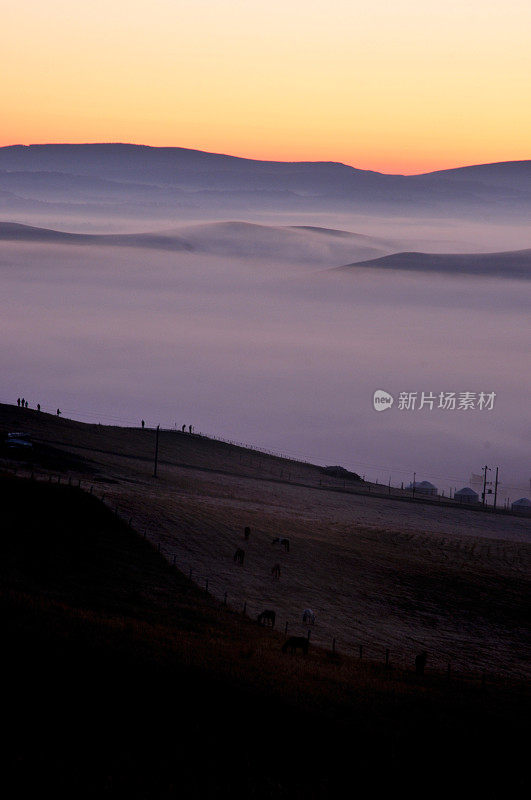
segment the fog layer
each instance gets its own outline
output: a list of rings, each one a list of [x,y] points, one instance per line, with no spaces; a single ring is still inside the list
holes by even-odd
[[[529,283],[521,281],[359,268],[353,276],[323,271],[322,266],[250,257],[232,258],[197,252],[165,252],[143,248],[3,242],[0,252],[2,401],[13,402],[23,394],[33,405],[92,421],[171,426],[193,423],[195,429],[330,464],[338,463],[386,483],[428,479],[446,491],[469,483],[470,473],[479,473],[484,464],[500,465],[501,497],[521,495],[528,478],[528,415],[527,372]],[[399,392],[466,392],[496,392],[493,410],[399,410]],[[376,389],[384,389],[396,397],[392,409],[377,414],[371,402]]]

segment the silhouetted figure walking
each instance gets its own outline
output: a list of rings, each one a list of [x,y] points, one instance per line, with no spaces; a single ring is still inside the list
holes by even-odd
[[[28,401],[25,401],[25,408],[28,408]]]
[[[142,418],[141,422],[141,426],[143,430],[145,427],[145,422]]]
[[[281,570],[279,562],[272,567],[271,574],[273,575],[274,579],[279,579],[280,577]]]
[[[415,657],[415,668],[416,674],[420,676],[424,675],[424,672],[427,659],[427,651],[423,651]]]
[[[243,564],[244,560],[245,552],[243,549],[239,548],[235,551],[233,559],[235,563]]]
[[[57,416],[61,416],[61,412],[59,408],[58,407],[56,412]]]
[[[186,428],[186,426],[184,423],[182,426],[182,432],[185,432]]]
[[[194,426],[190,425],[189,426],[189,432],[191,435],[192,431],[192,427]]]
[[[249,540],[250,534],[250,526],[249,528],[248,526],[244,528],[244,538],[247,542]]]
[[[20,407],[21,403],[21,401],[20,396],[17,400],[17,406]]]
[[[41,411],[41,407],[39,403],[37,405],[37,411],[39,412]]]
[[[21,400],[21,406],[24,407],[25,407],[25,401],[23,397]]]

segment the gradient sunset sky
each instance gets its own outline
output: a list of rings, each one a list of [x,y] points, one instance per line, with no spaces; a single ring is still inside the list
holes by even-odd
[[[76,0],[25,0],[3,5],[0,35],[0,145],[54,142],[124,142],[187,147],[260,159],[341,161],[358,167],[388,172],[413,173],[477,163],[529,158],[531,137],[531,3],[527,0],[326,0]]]

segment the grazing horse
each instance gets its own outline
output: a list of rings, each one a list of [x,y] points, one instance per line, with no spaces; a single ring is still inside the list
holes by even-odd
[[[307,608],[303,610],[302,621],[304,623],[309,623],[313,625],[315,624],[315,615],[311,609]]]
[[[246,526],[244,529],[244,537],[245,541],[248,541],[249,539],[251,530],[250,527]]]
[[[239,548],[235,551],[233,559],[235,563],[243,564],[244,560],[245,552],[243,549]]]
[[[273,629],[275,625],[276,615],[275,610],[265,610],[257,615],[257,620],[260,625],[266,625],[270,624]]]
[[[298,636],[295,636],[288,638],[281,648],[283,653],[295,654],[297,649],[303,650],[302,651],[305,656],[308,654],[309,646],[309,642],[307,638]]]
[[[289,539],[280,537],[276,537],[276,538],[272,540],[272,544],[279,544],[283,546],[286,552],[289,552],[290,548],[290,543]]]
[[[415,668],[416,674],[420,676],[424,675],[424,672],[427,659],[427,652],[425,651],[420,652],[415,658]]]
[[[279,579],[280,577],[281,570],[280,565],[281,564],[277,563],[272,567],[271,573],[275,579]]]

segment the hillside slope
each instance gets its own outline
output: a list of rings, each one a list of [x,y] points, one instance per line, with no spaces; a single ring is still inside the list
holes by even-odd
[[[4,708],[4,720],[10,732],[4,780],[16,779],[19,794],[53,791],[55,797],[93,796],[141,798],[198,797],[335,797],[356,775],[356,786],[370,788],[377,778],[378,791],[410,786],[412,779],[430,784],[436,772],[438,789],[449,788],[457,781],[464,790],[522,790],[526,709],[520,689],[489,682],[482,690],[478,684],[433,673],[422,678],[377,664],[333,658],[312,647],[307,658],[281,654],[281,637],[217,603],[173,568],[145,540],[116,519],[101,502],[78,489],[2,477],[1,598],[5,618],[4,635],[6,678],[16,704]],[[490,769],[478,775],[477,759],[489,759]],[[308,753],[320,754],[308,769]]]
[[[211,594],[238,610],[245,606],[253,617],[266,608],[275,610],[280,626],[296,634],[307,635],[301,612],[309,606],[317,615],[311,641],[329,648],[334,638],[342,651],[355,656],[361,644],[367,658],[381,661],[387,648],[395,664],[409,669],[419,649],[429,650],[431,667],[444,670],[450,661],[453,669],[478,677],[484,672],[520,678],[528,674],[530,659],[525,613],[531,555],[530,519],[463,508],[440,500],[414,500],[398,489],[391,496],[375,485],[348,483],[324,475],[319,467],[176,431],[160,431],[157,478],[153,478],[156,432],[149,430],[90,425],[10,406],[0,406],[0,432],[25,430],[33,435],[34,448],[29,453],[3,453],[4,462],[47,481],[79,481],[154,543],[167,558],[204,589],[208,579]],[[272,543],[277,536],[290,539],[289,553]],[[245,550],[244,565],[235,564],[233,557],[238,546]],[[242,536],[245,525],[253,532],[247,543]],[[281,567],[278,581],[271,572],[277,562]]]

